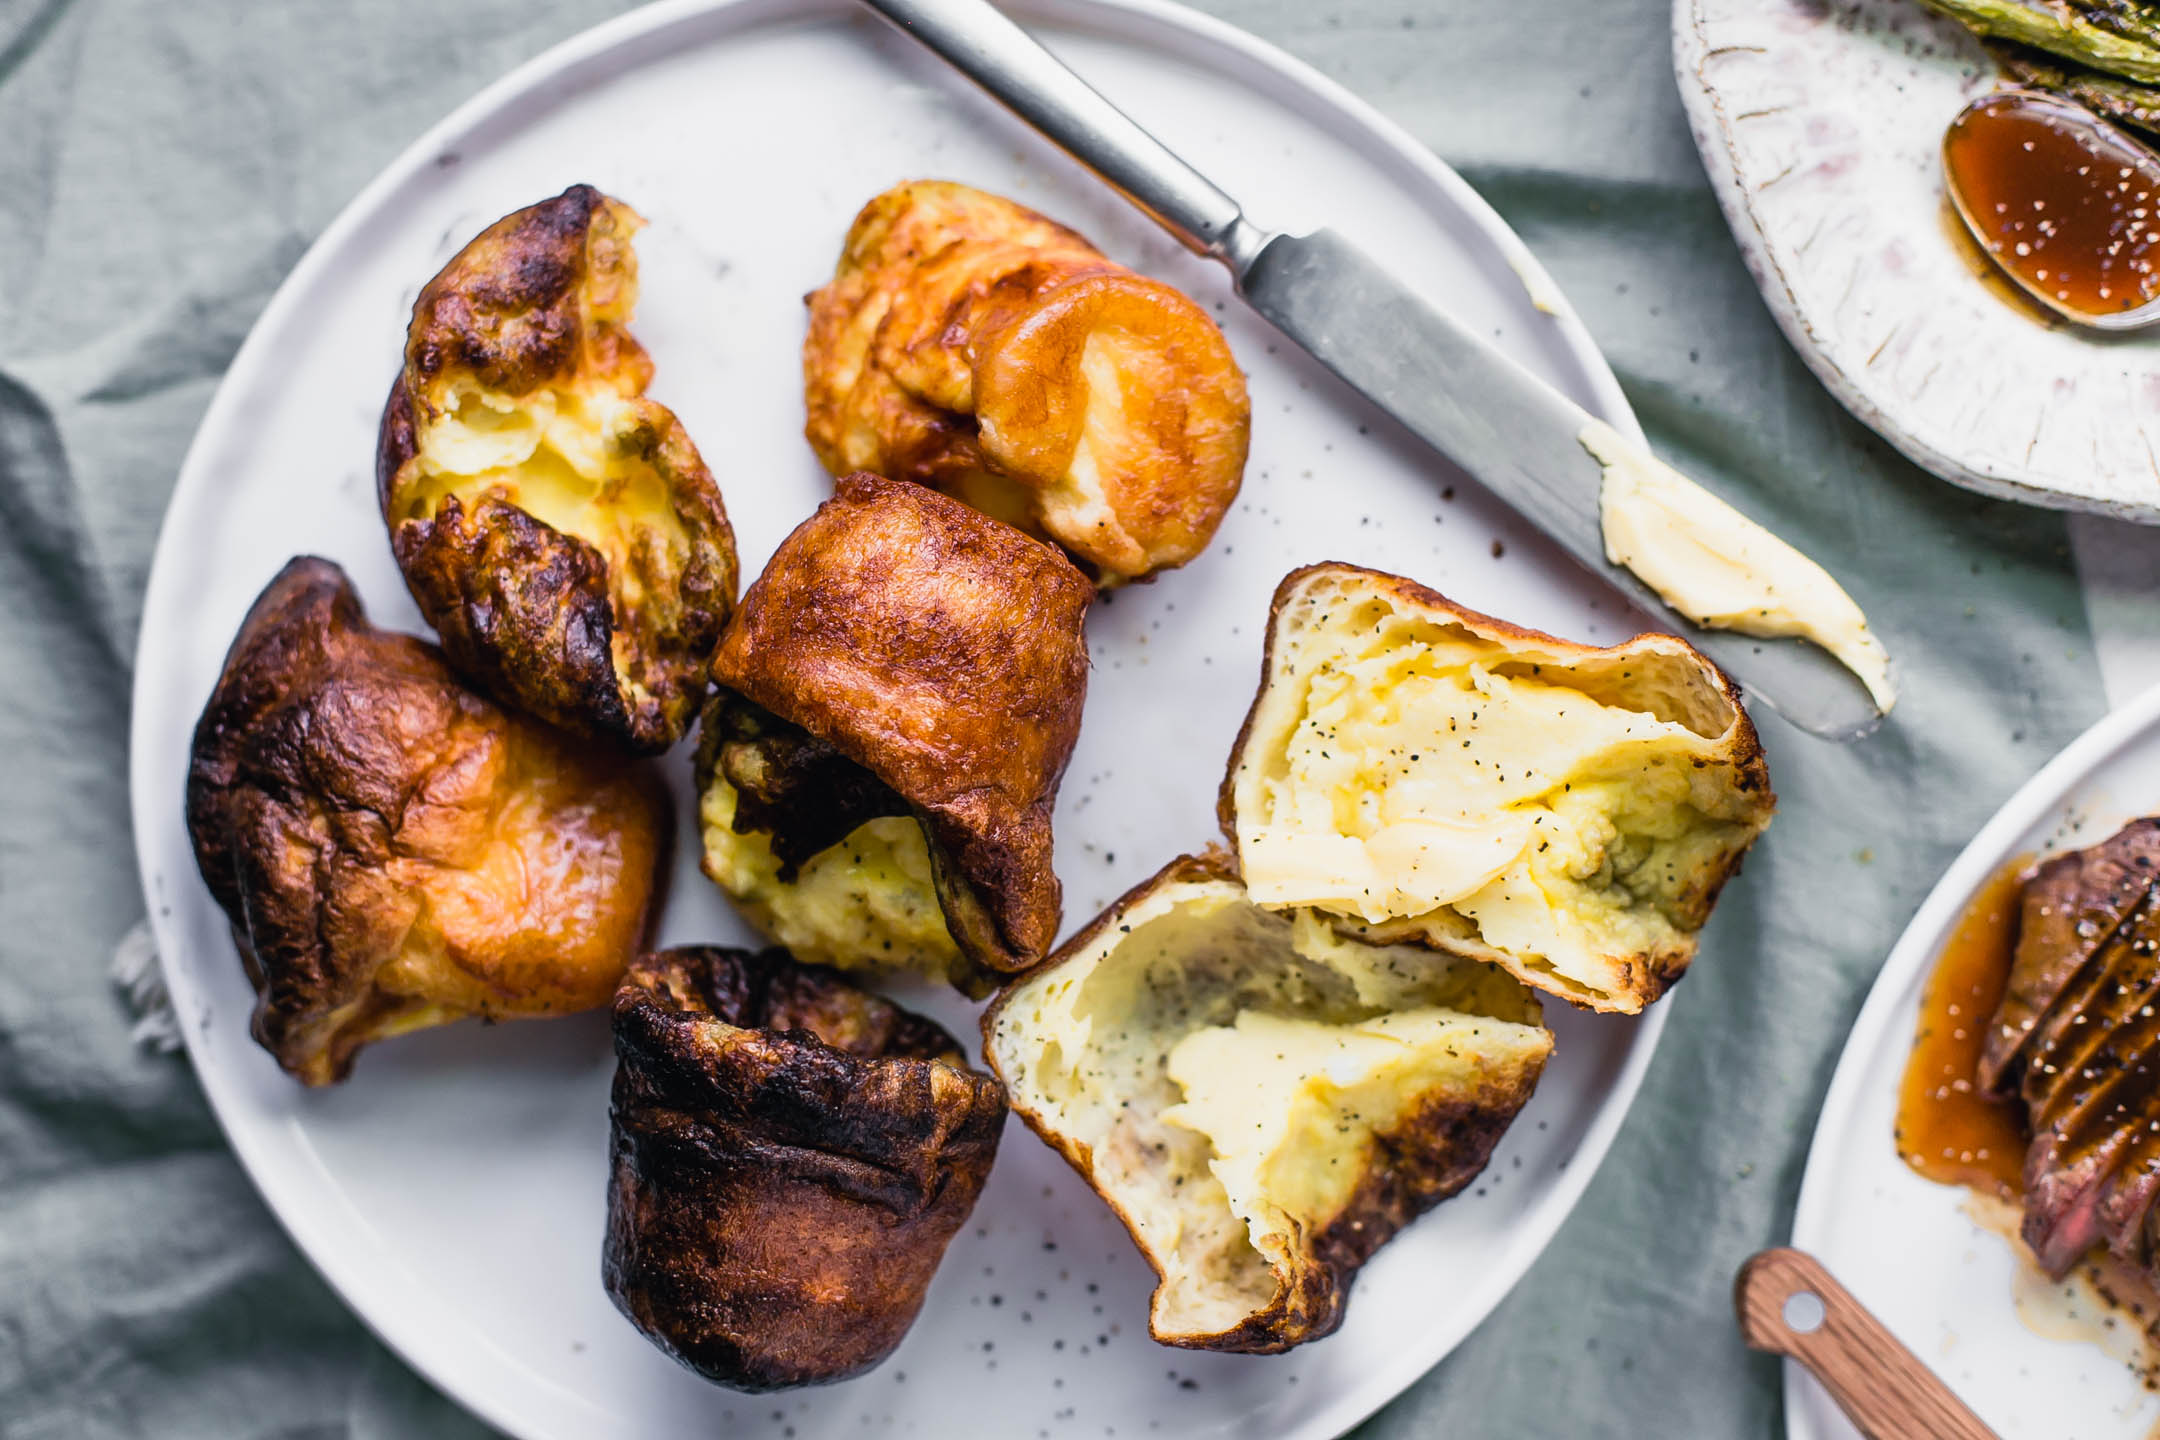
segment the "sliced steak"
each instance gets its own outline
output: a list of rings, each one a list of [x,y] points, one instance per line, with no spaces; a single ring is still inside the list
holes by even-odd
[[[2139,819],[2096,846],[2050,859],[2023,889],[2018,938],[2008,989],[1986,1036],[1977,1079],[1991,1093],[2006,1094],[2008,1078],[2034,1030],[2160,877],[2160,819]]]
[[[2034,1031],[2025,1049],[2018,1090],[2027,1105],[2037,1131],[2048,1116],[2064,1109],[2064,1089],[2096,1077],[2087,1075],[2103,1047],[2115,1039],[2120,1028],[2138,1019],[2150,1019],[2160,992],[2160,911],[2149,901],[2096,954],[2087,971],[2105,978],[2089,986],[2080,981]]]
[[[2145,1241],[2146,1220],[2160,1194],[2160,1111],[2150,1104],[2124,1124],[2129,1138],[2111,1175],[2101,1184],[2096,1207],[2101,1230],[2114,1254],[2134,1263],[2142,1263],[2148,1253]]]
[[[2081,1048],[2076,1063],[2050,1079],[2049,1104],[2028,1110],[2033,1138],[2026,1156],[2024,1236],[2045,1270],[2059,1277],[2101,1236],[2107,1222],[2100,1209],[2104,1189],[2145,1129],[2147,1119],[2160,1105],[2160,1005],[2150,1004],[2160,993],[2150,984],[2140,993],[2092,1016],[2097,1042]]]

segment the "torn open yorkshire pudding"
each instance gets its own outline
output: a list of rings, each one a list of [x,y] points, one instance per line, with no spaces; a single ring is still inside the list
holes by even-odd
[[[1529,985],[1595,1010],[1637,1013],[1684,973],[1719,892],[1776,805],[1756,733],[1728,681],[1710,661],[1677,637],[1649,633],[1605,650],[1563,641],[1465,610],[1413,581],[1333,563],[1288,575],[1273,599],[1261,687],[1238,740],[1221,796],[1221,817],[1254,900],[1273,907],[1310,907],[1373,940],[1414,942],[1502,964]]]
[[[1328,1334],[1338,1325],[1357,1268],[1410,1220],[1471,1182],[1533,1090],[1552,1045],[1532,993],[1495,967],[1415,946],[1373,946],[1253,904],[1224,860],[1184,858],[1137,888],[1000,997],[983,1019],[989,1058],[1016,1109],[1116,1209],[1159,1277],[1149,1322],[1156,1340],[1187,1347],[1270,1353]]]
[[[344,1079],[360,1046],[455,1019],[558,1015],[605,1005],[638,945],[668,835],[666,796],[652,777],[623,758],[578,747],[539,722],[505,710],[462,686],[432,644],[372,628],[343,572],[325,559],[296,558],[273,580],[248,614],[193,736],[186,818],[201,874],[226,914],[258,997],[252,1033],[289,1073],[313,1086]]]
[[[765,932],[800,958],[848,969],[922,969],[981,994],[995,972],[1021,970],[1044,956],[1061,917],[1050,830],[1056,790],[1077,738],[1088,663],[1081,623],[1094,589],[1055,549],[924,487],[856,474],[783,542],[744,599],[712,662],[718,690],[703,716],[698,758],[705,869]]]
[[[397,559],[413,595],[458,669],[492,695],[579,735],[618,740],[646,752],[662,750],[684,735],[705,692],[704,667],[736,595],[737,567],[733,537],[714,481],[674,413],[644,396],[654,367],[627,328],[637,296],[634,211],[584,184],[492,224],[421,290],[409,329],[404,365],[383,416],[378,453],[378,493]]]
[[[834,475],[863,469],[931,486],[1060,544],[1105,582],[1134,579],[1188,562],[1204,548],[1239,490],[1247,450],[1249,407],[1244,380],[1219,329],[1199,306],[1174,288],[1118,266],[1076,233],[1008,200],[957,184],[925,181],[901,185],[869,202],[850,229],[833,282],[810,297],[810,328],[803,355],[810,443]]]
[[[991,1168],[1006,1109],[999,1083],[967,1065],[954,1038],[934,1024],[849,985],[830,970],[794,964],[784,953],[685,947],[645,957],[632,967],[613,1007],[617,1065],[612,1104],[612,1164],[603,1275],[616,1306],[663,1350],[713,1381],[749,1391],[842,1380],[882,1361],[903,1340],[948,1244],[972,1209]]]

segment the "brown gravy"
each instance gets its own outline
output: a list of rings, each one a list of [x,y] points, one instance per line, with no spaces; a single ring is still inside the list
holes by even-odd
[[[1986,1027],[2008,983],[2022,880],[2031,858],[2019,857],[1993,876],[1974,897],[1944,945],[1923,991],[1915,1038],[1900,1087],[1895,1134],[1900,1157],[1921,1176],[1937,1183],[1966,1186],[2014,1202],[2021,1196],[2022,1163],[2026,1145],[2021,1108],[2016,1101],[1994,1101],[1977,1090],[1974,1079]]]
[[[1914,1043],[1901,1081],[1894,1138],[1904,1163],[1927,1180],[1970,1189],[1985,1208],[1974,1213],[2013,1244],[2025,1274],[2018,1308],[2029,1327],[2053,1337],[2104,1343],[2119,1320],[2144,1339],[2125,1357],[2149,1389],[2160,1390],[2160,1296],[2145,1269],[2117,1258],[2100,1245],[2083,1258],[2061,1286],[2045,1280],[2016,1233],[2023,1194],[2022,1163],[2028,1141],[2022,1103],[1989,1099],[1974,1082],[1985,1029],[2008,983],[2022,883],[2032,866],[2032,856],[2010,861],[1977,892],[1943,946],[1922,995]],[[2099,1318],[2077,1315],[2097,1305]]]
[[[1993,261],[2068,312],[2089,316],[2133,309],[2160,296],[2160,157],[2079,106],[2046,95],[2010,89],[1982,98],[1961,113],[1944,138],[1944,169],[1951,195]]]

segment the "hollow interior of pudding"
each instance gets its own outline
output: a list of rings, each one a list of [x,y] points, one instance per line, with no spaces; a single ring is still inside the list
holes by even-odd
[[[675,508],[668,477],[653,462],[652,406],[597,377],[515,395],[489,390],[467,375],[444,386],[438,414],[417,419],[417,450],[394,492],[391,522],[433,517],[445,498],[455,495],[468,512],[488,496],[515,506],[547,526],[590,543],[607,561],[618,670],[628,670],[634,657],[633,621],[650,635],[662,632],[680,605],[675,582],[689,561],[691,542]]]
[[[1061,1139],[1085,1148],[1094,1185],[1117,1208],[1162,1275],[1152,1319],[1160,1335],[1219,1335],[1269,1306],[1303,1247],[1348,1206],[1383,1137],[1445,1099],[1482,1097],[1519,1080],[1518,1106],[1550,1044],[1529,991],[1497,968],[1417,948],[1368,946],[1343,940],[1311,917],[1290,917],[1252,905],[1233,881],[1178,881],[1160,888],[1123,912],[1075,956],[1019,983],[999,1010],[990,1043],[1016,1106]]]
[[[434,516],[444,498],[455,494],[468,511],[488,495],[514,505],[546,526],[589,542],[608,562],[620,670],[631,611],[646,616],[648,632],[658,632],[679,607],[674,583],[691,553],[690,539],[675,510],[670,481],[653,460],[665,437],[655,434],[656,421],[672,421],[665,411],[642,397],[651,367],[626,329],[639,296],[634,236],[644,222],[624,205],[607,200],[593,214],[585,239],[585,263],[573,312],[579,328],[577,356],[568,373],[519,394],[488,388],[475,374],[453,370],[415,400],[415,453],[398,478],[392,498],[391,524]],[[504,319],[506,328],[534,320],[525,316]]]
[[[1734,724],[1733,709],[1694,662],[1669,655],[1565,657],[1530,642],[1508,646],[1445,619],[1400,608],[1388,596],[1324,578],[1292,599],[1278,617],[1269,677],[1233,781],[1236,840],[1245,881],[1262,904],[1311,906],[1374,928],[1375,936],[1501,952],[1543,987],[1572,998],[1601,999],[1626,961],[1686,954],[1707,911],[1705,887],[1758,832],[1767,812],[1761,797],[1732,788],[1733,766],[1711,762]]]
[[[790,881],[768,835],[735,830],[737,791],[715,770],[699,799],[704,870],[732,897],[754,925],[800,960],[858,972],[920,971],[935,976],[955,975],[965,966],[939,902],[927,839],[914,816],[881,816],[862,823],[841,840],[804,860]]]

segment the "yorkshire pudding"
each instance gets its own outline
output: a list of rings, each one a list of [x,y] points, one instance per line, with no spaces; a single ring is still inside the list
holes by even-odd
[[[841,478],[836,495],[783,541],[725,632],[711,669],[719,688],[703,717],[697,764],[706,870],[760,927],[799,958],[849,969],[921,968],[981,994],[995,972],[1022,970],[1049,951],[1061,915],[1050,828],[1057,787],[1077,738],[1088,663],[1081,623],[1094,590],[1055,549],[923,487],[863,474]]]
[[[592,753],[462,687],[433,645],[371,627],[343,571],[324,559],[298,558],[281,570],[248,613],[194,734],[186,818],[202,876],[226,914],[258,997],[252,1033],[288,1073],[313,1086],[344,1079],[363,1044],[456,1019],[559,1015],[605,1005],[638,945],[668,834],[666,797],[651,777],[612,755]]]
[[[937,488],[1061,545],[1107,584],[1187,563],[1205,547],[1238,492],[1247,452],[1249,407],[1244,380],[1219,329],[1199,306],[1172,287],[1117,266],[1078,234],[1008,200],[950,182],[904,183],[872,200],[854,220],[832,283],[810,296],[810,328],[803,355],[810,442],[832,474],[869,470]]]
[[[494,697],[575,733],[657,753],[683,736],[705,693],[704,667],[734,600],[738,576],[733,536],[714,481],[676,416],[644,395],[654,367],[627,327],[638,295],[633,236],[644,223],[632,210],[585,184],[492,224],[421,290],[409,329],[404,364],[383,416],[378,449],[378,496],[407,585],[458,670]]]
[[[1288,916],[1254,905],[1222,859],[1184,857],[1120,900],[1047,962],[1006,989],[983,1019],[989,1058],[1018,1112],[1112,1205],[1159,1276],[1149,1319],[1156,1340],[1196,1348],[1271,1354],[1330,1333],[1339,1323],[1356,1270],[1407,1222],[1471,1182],[1533,1090],[1552,1045],[1532,993],[1497,968],[1417,947],[1380,947],[1341,937],[1305,915]]]
[[[1233,752],[1219,807],[1249,893],[1263,906],[1312,908],[1375,942],[1416,942],[1503,965],[1527,984],[1591,1009],[1635,1014],[1673,984],[1690,964],[1718,893],[1776,806],[1758,737],[1730,684],[1714,664],[1679,638],[1648,633],[1605,650],[1563,641],[1463,609],[1413,581],[1335,563],[1292,572],[1273,597],[1260,689]]]
[[[1006,1109],[999,1083],[967,1066],[955,1040],[937,1025],[850,986],[831,970],[795,964],[784,955],[688,946],[645,957],[633,965],[614,1003],[617,1069],[612,1106],[612,1170],[602,1275],[618,1308],[662,1350],[709,1379],[740,1390],[758,1391],[844,1379],[881,1362],[905,1337],[948,1243],[969,1215],[992,1165]]]

